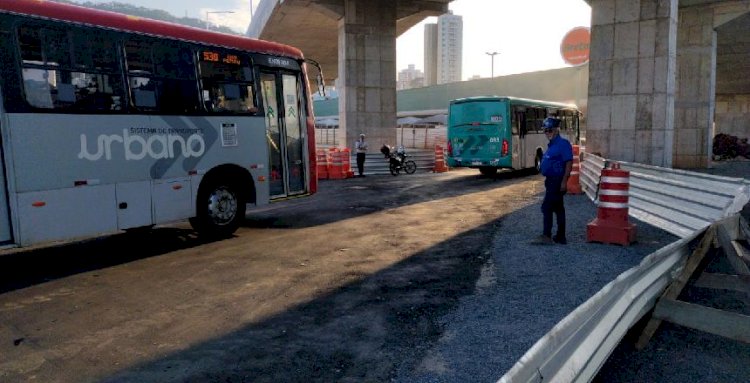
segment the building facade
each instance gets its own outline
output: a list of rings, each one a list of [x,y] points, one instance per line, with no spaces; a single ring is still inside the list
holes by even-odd
[[[424,51],[425,85],[427,86],[462,81],[462,33],[463,27],[462,16],[455,15],[449,13],[438,17],[438,24],[426,24],[424,31]]]
[[[424,78],[425,86],[437,85],[437,70],[438,62],[437,58],[438,32],[438,26],[434,23],[429,23],[424,25]]]
[[[462,16],[455,15],[448,13],[438,18],[437,66],[437,83],[442,84],[462,81],[462,33],[463,27]]]
[[[397,86],[397,90],[409,89],[424,86],[424,75],[422,71],[415,68],[415,64],[409,64],[407,69],[402,70],[398,74]]]

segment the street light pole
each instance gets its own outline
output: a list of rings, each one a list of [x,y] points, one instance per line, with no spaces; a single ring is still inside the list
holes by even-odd
[[[484,52],[488,55],[491,56],[491,77],[494,78],[494,56],[500,53],[498,52],[495,51],[491,52]]]
[[[206,11],[206,29],[209,30],[210,28],[209,19],[209,15],[212,14],[230,14],[235,12],[233,11]]]

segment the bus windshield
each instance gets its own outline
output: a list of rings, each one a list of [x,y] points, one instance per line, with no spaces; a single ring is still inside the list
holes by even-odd
[[[458,103],[451,105],[450,112],[450,125],[454,127],[469,126],[473,126],[485,124],[501,124],[503,117],[503,110],[505,106],[502,102],[488,100],[484,101]]]

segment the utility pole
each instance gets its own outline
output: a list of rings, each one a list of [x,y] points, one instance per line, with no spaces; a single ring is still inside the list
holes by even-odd
[[[494,56],[500,53],[498,52],[495,51],[491,52],[484,52],[488,55],[491,56],[491,77],[494,78]]]

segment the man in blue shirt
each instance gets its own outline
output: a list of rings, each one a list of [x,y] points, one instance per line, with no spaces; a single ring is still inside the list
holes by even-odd
[[[544,120],[543,125],[544,132],[549,141],[548,147],[543,156],[540,168],[542,174],[545,178],[545,195],[541,208],[543,215],[543,234],[533,242],[537,244],[567,243],[565,231],[566,227],[566,221],[563,197],[567,191],[567,183],[572,167],[573,153],[571,144],[568,140],[560,136],[559,130],[560,124],[560,118],[549,117]],[[553,213],[557,216],[557,230],[556,235],[552,237]]]

